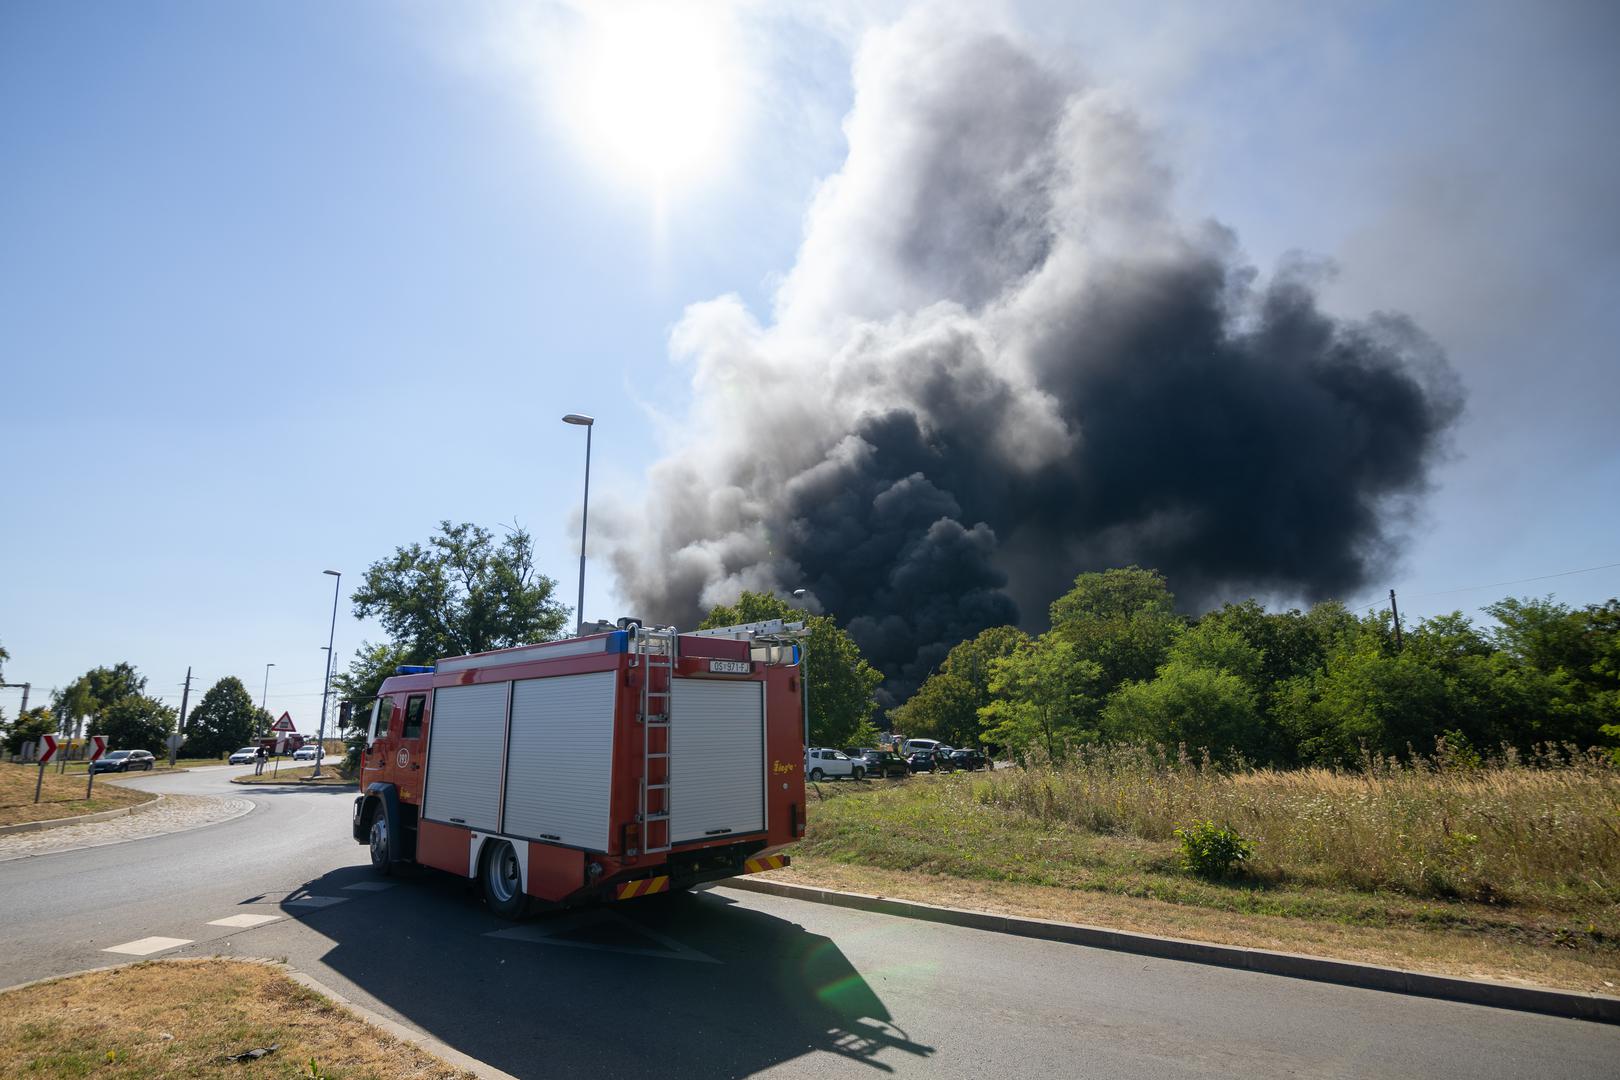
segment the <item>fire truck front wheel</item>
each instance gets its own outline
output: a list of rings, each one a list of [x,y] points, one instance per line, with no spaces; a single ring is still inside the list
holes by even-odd
[[[392,872],[392,862],[390,858],[389,847],[390,840],[388,830],[386,813],[379,807],[372,822],[369,835],[369,849],[372,867],[378,874],[387,875]]]
[[[521,918],[529,909],[529,897],[523,892],[520,870],[516,853],[509,842],[502,840],[487,842],[483,851],[480,877],[483,894],[488,905],[497,915],[512,919]]]

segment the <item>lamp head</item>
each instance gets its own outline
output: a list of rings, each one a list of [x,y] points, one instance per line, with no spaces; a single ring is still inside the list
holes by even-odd
[[[323,574],[336,577],[340,577],[341,575],[340,571],[330,570],[324,570]]]
[[[569,424],[588,427],[594,425],[594,418],[587,415],[575,413],[567,414],[562,418],[564,422]]]

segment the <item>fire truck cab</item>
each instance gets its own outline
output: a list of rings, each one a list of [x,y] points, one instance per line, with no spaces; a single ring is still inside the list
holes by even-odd
[[[804,834],[804,693],[800,624],[777,620],[688,633],[621,620],[618,627],[585,636],[441,660],[430,667],[405,668],[385,681],[373,709],[352,822],[354,840],[369,846],[373,867],[384,875],[400,863],[414,863],[477,879],[492,910],[515,919],[535,906],[642,897],[787,864],[780,850]]]

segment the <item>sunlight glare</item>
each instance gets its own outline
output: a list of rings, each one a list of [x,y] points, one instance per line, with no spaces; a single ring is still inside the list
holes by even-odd
[[[589,45],[583,58],[582,103],[575,117],[584,141],[622,178],[665,195],[670,188],[691,183],[721,166],[738,112],[738,89],[732,72],[730,30],[724,9],[718,5],[656,3],[607,5],[593,13]]]

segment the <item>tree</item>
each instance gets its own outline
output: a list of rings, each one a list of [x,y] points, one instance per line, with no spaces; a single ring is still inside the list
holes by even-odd
[[[143,694],[147,681],[130,663],[121,662],[110,667],[97,667],[81,676],[67,687],[53,694],[52,709],[58,720],[62,734],[76,734],[83,719],[91,719],[91,731],[95,730],[94,721],[111,706],[129,696]]]
[[[19,718],[6,729],[5,744],[6,753],[19,754],[25,744],[37,741],[42,735],[55,733],[57,721],[48,707],[42,706],[21,712]]]
[[[1242,678],[1218,667],[1198,664],[1175,658],[1162,666],[1153,681],[1125,683],[1109,700],[1104,712],[1104,729],[1111,738],[1209,750],[1216,754],[1237,749],[1249,757],[1262,734],[1255,693]]]
[[[1096,723],[1105,673],[1096,661],[1079,657],[1076,645],[1052,633],[1023,642],[1010,656],[994,661],[989,687],[993,700],[981,710],[984,739],[1005,746],[1021,758],[1039,747],[1051,760],[1061,760],[1072,743],[1096,739]]]
[[[1070,591],[1050,605],[1051,633],[1073,646],[1075,659],[1096,663],[1102,672],[1103,688],[1109,692],[1127,680],[1151,679],[1185,621],[1174,611],[1174,600],[1161,573],[1133,566],[1096,573],[1080,573]]]
[[[407,646],[388,642],[378,643],[364,641],[345,671],[335,672],[332,679],[333,690],[339,700],[354,703],[351,726],[363,727],[362,712],[379,694],[383,680],[396,673],[397,667],[415,662]]]
[[[569,610],[552,599],[557,582],[534,570],[532,539],[526,531],[515,527],[497,544],[488,530],[466,523],[454,525],[446,519],[425,547],[415,542],[367,568],[362,586],[352,595],[357,617],[377,616],[392,640],[414,663],[554,639],[567,625]]]
[[[705,629],[778,618],[790,621],[804,620],[808,636],[803,642],[810,715],[810,742],[815,745],[838,747],[873,744],[878,736],[870,721],[877,707],[874,693],[884,676],[867,662],[852,638],[829,616],[811,616],[773,594],[744,591],[735,604],[714,607],[699,627]]]
[[[940,670],[930,675],[908,700],[889,714],[892,726],[910,737],[933,738],[956,746],[967,745],[977,740],[980,724],[979,711],[991,701],[989,686],[995,661],[1010,655],[1028,640],[1028,636],[1013,626],[1000,626],[986,629],[976,636],[955,646],[940,665]]]
[[[1103,714],[1103,729],[1111,738],[1178,745],[1220,753],[1236,750],[1251,758],[1269,750],[1272,743],[1257,702],[1264,656],[1225,620],[1206,620],[1179,634],[1153,679],[1127,682],[1110,697]]]
[[[196,757],[213,757],[228,753],[246,744],[262,731],[267,731],[272,717],[253,702],[250,693],[238,678],[230,676],[221,679],[207,691],[187,719],[187,754]]]
[[[92,721],[89,733],[107,735],[109,749],[142,749],[158,754],[166,751],[164,744],[166,736],[174,732],[177,718],[176,710],[153,698],[140,694],[131,694],[107,706]]]

